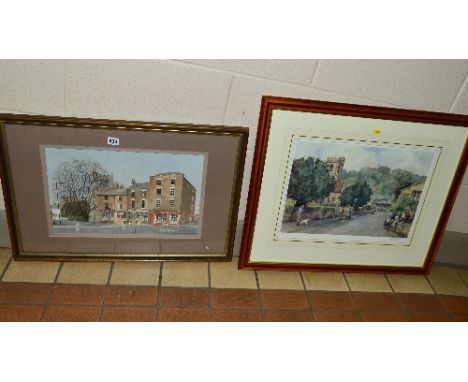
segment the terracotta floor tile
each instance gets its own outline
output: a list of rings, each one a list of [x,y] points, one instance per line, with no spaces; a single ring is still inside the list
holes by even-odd
[[[198,307],[209,307],[209,292],[207,289],[193,288],[161,288],[160,297],[160,306],[175,306]]]
[[[83,284],[106,285],[111,267],[111,262],[64,262],[57,281],[58,283],[75,284]]]
[[[353,309],[353,303],[352,296],[350,292],[330,292],[316,291],[312,291],[308,293],[309,295],[309,299],[312,309]]]
[[[163,262],[162,286],[169,287],[208,287],[209,283],[208,278],[208,263],[204,262]]]
[[[398,297],[402,305],[403,309],[413,312],[445,312],[444,306],[442,304],[439,300],[437,296],[433,295],[415,294],[399,294]]]
[[[9,266],[2,280],[4,282],[20,282],[43,283],[53,283],[57,274],[60,264],[59,262],[31,261],[12,261]]]
[[[23,303],[32,303],[43,304],[47,301],[52,285],[44,284],[28,284],[6,283],[0,283],[0,302]]]
[[[458,322],[468,322],[468,314],[451,314],[452,320]]]
[[[438,294],[454,295],[459,296],[463,296],[468,297],[468,288],[455,269],[447,267],[434,266],[430,273],[427,277],[434,288]]]
[[[324,310],[322,311],[314,311],[313,313],[316,321],[339,322],[351,322],[362,321],[362,318],[359,312],[355,311],[347,310],[339,311],[341,310]]]
[[[257,272],[260,288],[263,289],[269,289],[292,290],[303,290],[304,288],[301,277],[299,272],[286,272],[264,271],[259,271]]]
[[[213,289],[211,292],[211,300],[213,308],[244,308],[259,309],[260,307],[259,293],[257,290],[235,289]]]
[[[354,304],[355,308],[368,311],[393,312],[401,312],[401,308],[397,298],[393,293],[378,293],[354,292],[353,295]]]
[[[446,313],[442,312],[410,312],[408,313],[409,319],[412,321],[423,322],[443,322],[452,321],[450,316]]]
[[[0,303],[0,322],[35,322],[40,321],[41,317],[44,307],[43,305],[12,305],[8,304],[2,305]]]
[[[111,285],[134,285],[157,286],[159,282],[159,278],[161,263],[142,262],[144,263],[116,262],[114,265],[110,282]]]
[[[54,288],[49,304],[54,305],[66,305],[70,304],[75,305],[100,305],[103,303],[106,291],[106,286],[82,285],[72,285],[56,284]]]
[[[196,322],[211,321],[211,311],[208,309],[201,309],[179,308],[160,308],[159,321],[174,322]]]
[[[352,291],[369,292],[392,292],[391,288],[386,279],[384,275],[380,274],[351,273],[346,273],[345,275],[348,282]]]
[[[407,321],[407,319],[405,315],[401,312],[386,312],[370,311],[361,312],[361,313],[364,319],[364,321],[373,322],[402,322]]]
[[[154,305],[157,303],[157,299],[158,287],[143,287],[139,286],[135,287],[129,286],[108,286],[107,296],[105,304],[108,305]]]
[[[445,307],[447,311],[451,313],[455,313],[468,314],[468,297],[451,296],[439,295],[439,298]]]
[[[306,322],[313,321],[313,316],[311,311],[307,310],[265,310],[265,321],[276,322]]]
[[[387,277],[395,292],[400,293],[418,293],[435,294],[432,288],[428,282],[425,276],[421,275],[404,275],[388,274]]]
[[[106,307],[103,311],[101,321],[116,322],[152,322],[156,320],[156,308],[145,308],[111,307]]]
[[[261,291],[265,310],[266,309],[309,309],[307,298],[305,291],[287,291],[265,290]]]
[[[238,258],[234,257],[231,262],[210,262],[211,283],[211,287],[216,288],[232,288],[253,289],[257,289],[257,283],[254,271],[242,271],[238,270]]]
[[[48,306],[45,316],[44,321],[63,322],[94,322],[99,321],[100,311],[100,307],[76,306]]]
[[[234,310],[231,309],[227,310],[213,310],[212,317],[213,321],[228,322],[254,322],[263,321],[262,315],[260,310],[242,310],[238,309]]]
[[[349,288],[344,277],[343,273],[333,272],[302,272],[302,273],[307,290],[313,290],[336,291],[349,291]]]

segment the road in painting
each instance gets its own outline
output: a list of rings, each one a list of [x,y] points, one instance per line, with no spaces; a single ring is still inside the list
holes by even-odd
[[[408,238],[412,226],[417,217],[418,207],[422,199],[427,181],[438,153],[436,148],[396,145],[373,144],[351,141],[338,141],[314,139],[297,139],[293,147],[293,159],[284,202],[284,211],[279,231],[282,238],[290,238],[300,234],[301,240],[314,239],[316,235],[328,235],[351,238],[384,238],[388,241],[395,239]]]
[[[160,152],[51,147],[46,146],[44,151],[51,229],[53,235],[99,236],[140,234],[145,235],[197,235],[200,229],[203,194],[205,156],[201,153]]]

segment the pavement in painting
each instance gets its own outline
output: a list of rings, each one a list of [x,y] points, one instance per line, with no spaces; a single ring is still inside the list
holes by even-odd
[[[197,224],[189,224],[176,227],[163,227],[144,224],[131,225],[125,224],[103,224],[83,222],[74,222],[68,221],[63,223],[60,225],[53,225],[52,230],[53,234],[101,234],[105,235],[110,234],[116,235],[127,234],[154,234],[177,235],[197,235]]]
[[[317,220],[310,220],[307,226],[297,226],[295,222],[282,223],[282,232],[287,233],[299,233],[320,234],[343,235],[361,236],[384,237],[391,237],[395,238],[399,236],[393,232],[385,230],[384,225],[386,214],[383,212],[377,212],[374,214],[369,214],[360,216],[354,215],[351,220],[333,218]]]

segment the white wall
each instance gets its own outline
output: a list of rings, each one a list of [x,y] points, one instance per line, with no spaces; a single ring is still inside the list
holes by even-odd
[[[240,219],[244,216],[261,95],[272,95],[322,100],[468,114],[468,60],[213,60],[124,60],[0,60],[0,112],[171,122],[181,122],[248,126],[251,130],[241,202]],[[468,233],[468,176],[466,176],[449,223],[448,230]],[[3,198],[0,194],[0,209],[4,209]]]

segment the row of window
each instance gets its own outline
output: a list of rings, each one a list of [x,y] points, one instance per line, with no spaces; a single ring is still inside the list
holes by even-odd
[[[141,193],[141,197],[144,198],[147,196],[147,192],[146,190],[142,190]],[[136,193],[133,189],[131,192],[131,197],[135,199]],[[119,196],[119,201],[121,200],[121,196]]]
[[[170,199],[169,202],[169,208],[174,208],[175,206],[175,201],[174,199]],[[162,207],[161,206],[161,199],[157,197],[155,207],[158,208]],[[136,206],[135,200],[132,200],[131,203],[131,208],[135,210]],[[141,202],[141,208],[143,208],[143,210],[146,206],[146,202],[147,201],[143,200]],[[110,208],[109,203],[105,203],[104,209],[106,210],[110,210]],[[119,204],[119,210],[123,210],[123,204]]]
[[[169,199],[169,208],[174,208],[175,206],[175,199]],[[161,198],[157,198],[156,201],[155,206],[156,208],[160,208],[161,206]]]
[[[171,178],[170,180],[170,184],[173,185],[177,184],[176,183],[176,178]],[[162,185],[162,181],[163,180],[160,179],[156,180],[156,185],[162,186],[160,185]]]
[[[171,186],[170,191],[170,196],[175,196],[175,187],[176,186]],[[141,193],[141,198],[146,198],[147,194],[147,192],[146,190],[142,190]],[[160,195],[162,194],[162,190],[159,186],[156,190],[156,195]],[[133,189],[131,192],[131,197],[134,198],[136,197],[136,193]],[[120,194],[118,197],[118,201],[122,201],[124,199],[123,198]],[[109,200],[109,196],[108,195],[104,195],[104,200]],[[175,179],[171,179],[171,185],[173,184],[175,185]],[[160,182],[156,184],[160,185],[161,180],[156,182]],[[172,183],[172,180],[174,180],[174,183]]]
[[[157,196],[161,196],[162,194],[162,190],[161,188],[157,188],[156,190],[156,194]],[[170,196],[175,196],[175,187],[171,187],[170,190]]]

